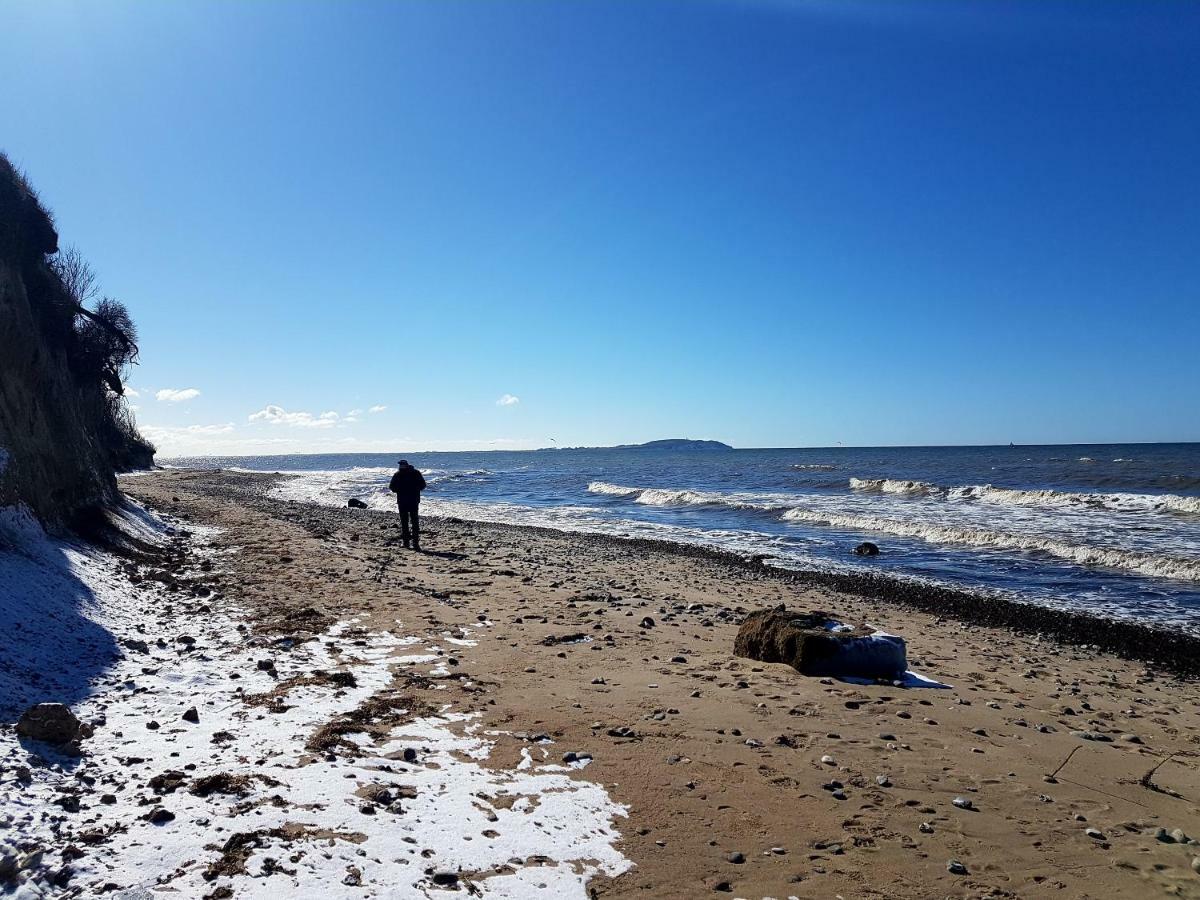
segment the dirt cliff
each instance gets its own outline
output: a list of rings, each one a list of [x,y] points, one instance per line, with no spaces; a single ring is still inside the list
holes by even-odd
[[[0,153],[0,508],[24,504],[46,525],[54,529],[71,526],[82,514],[117,498],[116,471],[152,465],[154,448],[138,435],[124,400],[118,371],[137,350],[122,334],[86,308],[64,279],[54,222],[23,175]],[[121,352],[111,353],[106,345],[116,345]]]

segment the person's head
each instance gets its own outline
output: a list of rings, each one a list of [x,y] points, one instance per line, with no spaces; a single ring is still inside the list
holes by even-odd
[[[398,463],[398,468],[404,468],[409,467],[408,461],[404,459],[400,459]]]

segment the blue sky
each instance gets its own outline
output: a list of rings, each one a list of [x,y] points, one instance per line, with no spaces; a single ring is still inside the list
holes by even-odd
[[[142,362],[133,375],[139,421],[165,454],[488,448],[611,443],[690,435],[754,446],[1200,440],[1200,3],[1177,2],[672,2],[90,3],[7,3],[0,69],[0,146],[26,170],[56,213],[63,242],[81,247],[108,293],[127,302],[142,331]]]

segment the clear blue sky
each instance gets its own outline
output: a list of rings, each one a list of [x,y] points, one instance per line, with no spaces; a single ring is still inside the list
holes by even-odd
[[[142,328],[138,419],[166,453],[495,447],[622,442],[672,436],[716,438],[741,446],[1200,440],[1200,2],[704,2],[96,2],[5,3],[0,76],[0,144],[29,174],[57,215],[63,242],[77,244]]]

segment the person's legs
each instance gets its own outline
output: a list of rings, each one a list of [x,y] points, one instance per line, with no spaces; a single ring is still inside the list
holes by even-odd
[[[403,505],[398,504],[398,510],[401,526],[401,538],[405,547],[408,547],[410,542],[410,535],[408,517],[408,513],[406,509]]]
[[[418,506],[413,506],[410,511],[413,542],[413,549],[420,550],[420,538],[419,517]]]

